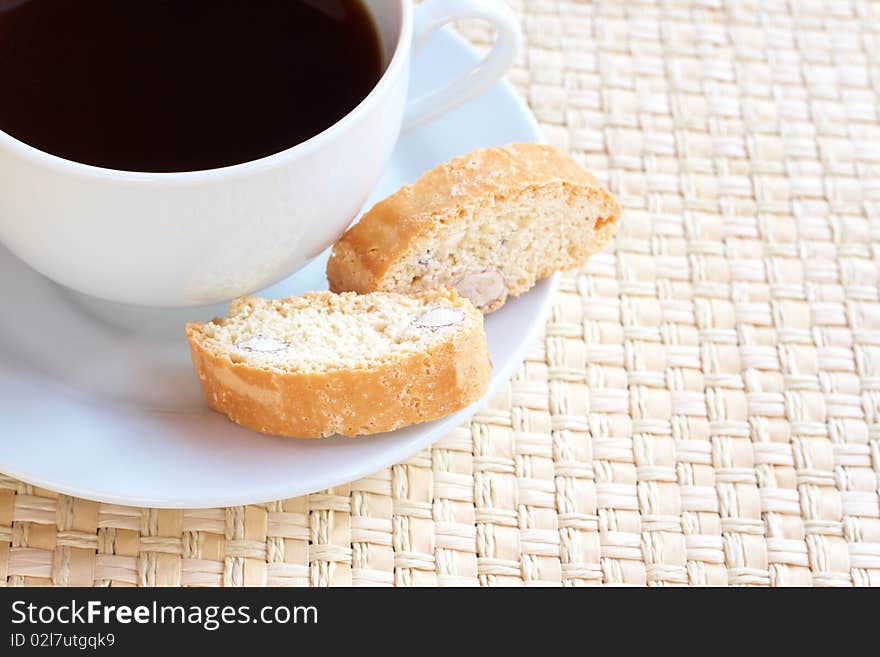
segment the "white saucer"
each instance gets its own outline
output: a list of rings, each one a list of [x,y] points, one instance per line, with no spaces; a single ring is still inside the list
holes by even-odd
[[[106,502],[151,507],[213,507],[259,502],[301,495],[368,475],[425,447],[465,421],[479,405],[437,421],[371,437],[352,439],[299,440],[263,436],[236,426],[206,407],[189,362],[182,322],[225,314],[225,308],[178,311],[135,309],[86,298],[63,289],[41,277],[0,247],[0,472],[55,491]],[[368,206],[442,161],[481,146],[540,140],[539,128],[528,110],[505,81],[458,110],[402,139]],[[490,396],[512,375],[545,321],[557,283],[555,276],[487,318],[486,329],[494,368]],[[413,91],[433,87],[471,67],[478,57],[465,41],[449,31],[434,36],[414,64]],[[262,292],[269,296],[284,296],[312,289],[326,289],[325,255],[291,278]]]

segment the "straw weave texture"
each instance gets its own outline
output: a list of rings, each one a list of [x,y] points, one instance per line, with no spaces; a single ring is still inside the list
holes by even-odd
[[[12,585],[645,585],[880,585],[880,135],[880,4],[854,1],[698,0],[619,1],[523,0],[512,3],[522,17],[528,45],[511,77],[531,106],[551,142],[569,151],[610,185],[625,209],[617,242],[581,271],[566,275],[545,332],[514,379],[469,423],[424,452],[373,476],[311,496],[244,507],[190,511],[129,508],[74,499],[0,477],[0,581]],[[467,25],[464,32],[484,46],[491,37],[482,27]]]

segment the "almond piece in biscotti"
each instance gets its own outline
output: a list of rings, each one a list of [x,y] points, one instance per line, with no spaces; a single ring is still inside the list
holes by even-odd
[[[579,267],[612,240],[621,211],[617,201],[600,182],[569,157],[549,146],[530,142],[479,150],[460,156],[425,173],[420,179],[376,204],[336,243],[326,269],[331,290],[356,292],[389,291],[404,293],[450,286],[471,300],[483,313],[493,312],[552,273]]]
[[[507,286],[503,275],[498,269],[480,272],[470,273],[460,278],[453,286],[461,295],[469,299],[477,308],[486,312],[490,312],[504,303],[507,295]]]
[[[286,349],[290,346],[282,341],[261,335],[255,335],[237,342],[236,347],[241,350],[248,352],[263,353],[276,353]]]
[[[420,328],[436,329],[455,325],[461,323],[465,318],[465,313],[459,309],[446,307],[438,307],[430,310],[421,315],[414,320],[414,325]]]

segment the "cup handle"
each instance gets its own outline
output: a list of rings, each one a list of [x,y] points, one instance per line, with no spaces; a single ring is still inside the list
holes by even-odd
[[[497,32],[496,40],[491,50],[482,62],[444,87],[408,101],[405,111],[401,133],[405,133],[430,121],[460,105],[489,88],[506,73],[521,48],[522,34],[515,13],[501,0],[426,0],[416,8],[413,47],[413,57],[417,56],[428,39],[436,30],[453,21],[472,18],[485,20],[493,24]]]

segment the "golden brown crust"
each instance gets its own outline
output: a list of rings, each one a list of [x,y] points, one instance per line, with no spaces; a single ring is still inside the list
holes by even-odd
[[[491,366],[481,321],[471,323],[471,328],[423,353],[413,354],[391,364],[370,368],[324,372],[282,372],[233,361],[228,354],[206,346],[200,324],[187,324],[187,334],[193,363],[209,405],[240,425],[268,434],[310,438],[340,434],[348,436],[377,433],[439,418],[459,410],[480,399],[487,389],[491,371]]]
[[[594,196],[605,210],[596,226],[596,238],[592,243],[575,246],[570,250],[565,269],[582,265],[588,257],[605,246],[614,234],[614,226],[620,217],[620,208],[616,200],[591,174],[555,148],[543,144],[523,143],[483,149],[458,157],[427,172],[412,185],[405,186],[375,206],[337,242],[327,266],[327,275],[331,290],[363,293],[383,289],[383,278],[389,270],[412,246],[435,230],[438,224],[454,221],[462,208],[491,199],[503,199],[529,190],[538,191],[544,188],[560,185],[577,189]],[[549,275],[552,270],[540,273],[540,277]]]

